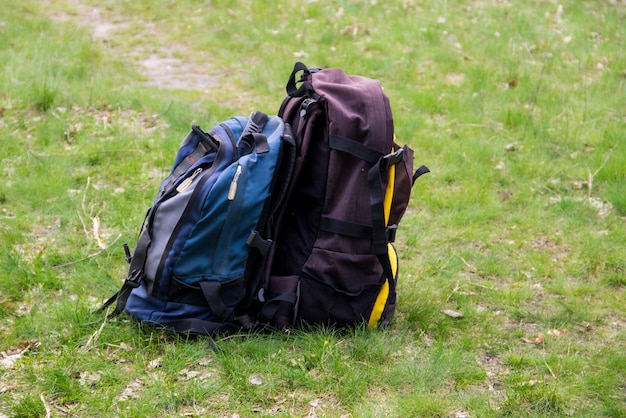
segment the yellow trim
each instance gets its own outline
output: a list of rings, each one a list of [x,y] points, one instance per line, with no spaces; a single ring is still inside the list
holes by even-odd
[[[385,225],[387,226],[389,219],[392,202],[395,183],[395,165],[391,165],[389,169],[389,180],[386,188],[384,200],[384,211]]]
[[[397,275],[398,263],[398,258],[395,249],[391,243],[388,243],[388,251],[393,277],[387,279],[383,284],[377,297],[368,322],[368,328],[376,328],[381,318],[389,296],[389,280],[395,280]],[[385,225],[388,225],[393,197],[395,182],[395,165],[391,165],[389,169],[389,180],[385,191],[384,204],[384,213]]]
[[[392,243],[388,243],[388,248],[389,258],[393,275],[393,278],[387,278],[381,287],[381,288],[374,304],[368,323],[368,328],[376,328],[381,318],[389,297],[389,280],[396,280],[398,267],[398,255]]]
[[[398,255],[396,250],[393,244],[392,243],[388,243],[388,249],[389,259],[393,276],[393,279],[397,279],[398,269]]]
[[[382,316],[383,311],[386,305],[389,294],[389,283],[387,279],[383,284],[375,302],[374,307],[370,316],[368,323],[368,328],[376,328]]]

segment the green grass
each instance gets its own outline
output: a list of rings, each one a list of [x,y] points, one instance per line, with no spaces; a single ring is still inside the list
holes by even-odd
[[[626,8],[622,2],[481,1],[364,2],[350,1],[106,1],[0,2],[0,265],[0,416],[378,416],[502,417],[626,416],[626,260],[624,246],[626,239],[626,90]],[[214,349],[206,339],[186,340],[143,328],[124,317],[109,321],[92,311],[119,287],[126,271],[121,243],[133,243],[145,212],[182,139],[193,122],[207,127],[235,114],[245,115],[256,109],[277,113],[294,61],[380,78],[392,103],[397,137],[414,148],[417,162],[427,164],[433,172],[416,183],[411,204],[397,236],[401,259],[398,309],[390,330],[339,333],[321,329],[308,333],[240,335],[218,340]],[[444,315],[446,308],[463,313],[461,320]]]

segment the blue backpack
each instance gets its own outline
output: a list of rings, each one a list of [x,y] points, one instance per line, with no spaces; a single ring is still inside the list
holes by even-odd
[[[244,295],[244,273],[250,252],[255,252],[257,257],[265,253],[269,244],[259,233],[257,225],[265,225],[272,216],[272,211],[281,199],[280,177],[289,175],[281,173],[281,161],[290,161],[283,154],[296,152],[289,128],[280,118],[256,112],[249,117],[234,117],[217,125],[207,132],[195,125],[182,142],[170,174],[161,184],[158,194],[145,219],[133,254],[125,247],[130,266],[128,275],[121,289],[104,303],[104,307],[116,302],[114,314],[125,311],[140,321],[165,327],[181,333],[211,334],[249,327],[250,323],[245,315],[235,316],[235,307]]]

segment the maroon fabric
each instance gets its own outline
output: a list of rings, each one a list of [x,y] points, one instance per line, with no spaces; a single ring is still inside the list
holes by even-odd
[[[378,158],[400,149],[394,142],[394,125],[389,101],[378,81],[364,77],[347,75],[340,69],[327,69],[307,75],[308,86],[313,86],[302,97],[287,97],[280,115],[292,128],[300,143],[293,177],[289,189],[289,200],[277,217],[273,243],[264,272],[264,299],[269,300],[297,290],[298,301],[292,312],[291,324],[324,324],[337,326],[356,325],[367,321],[382,285],[389,278],[381,260],[384,256],[374,253],[372,236],[355,236],[319,229],[323,218],[357,225],[364,230],[372,229],[374,220],[383,218],[372,206],[372,182],[369,174],[375,162],[338,149],[331,149],[328,136],[334,135],[357,142]],[[408,205],[412,183],[413,167],[413,151],[404,146],[404,160],[396,165],[394,195],[389,224],[398,224]],[[381,323],[388,324],[394,312],[396,300],[395,287],[393,282]],[[381,173],[382,180],[378,194],[384,196],[388,180],[388,170]],[[281,311],[279,325],[285,326],[285,315]],[[317,100],[311,105],[307,99]]]

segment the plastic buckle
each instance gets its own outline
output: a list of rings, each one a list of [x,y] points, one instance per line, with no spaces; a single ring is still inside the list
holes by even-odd
[[[144,277],[144,273],[140,270],[133,270],[126,279],[124,283],[124,286],[129,286],[127,287],[135,288],[139,287]]]
[[[381,166],[381,170],[387,170],[390,166],[398,163],[404,161],[404,150],[405,149],[401,148],[396,151],[392,153],[386,155],[382,157]]]
[[[261,254],[261,255],[265,256],[267,254],[272,243],[272,240],[268,239],[264,239],[260,236],[259,231],[253,230],[247,239],[246,244],[251,247],[257,248]]]
[[[395,225],[391,225],[387,226],[386,231],[387,238],[388,242],[395,242],[397,230],[397,225],[393,224]]]

